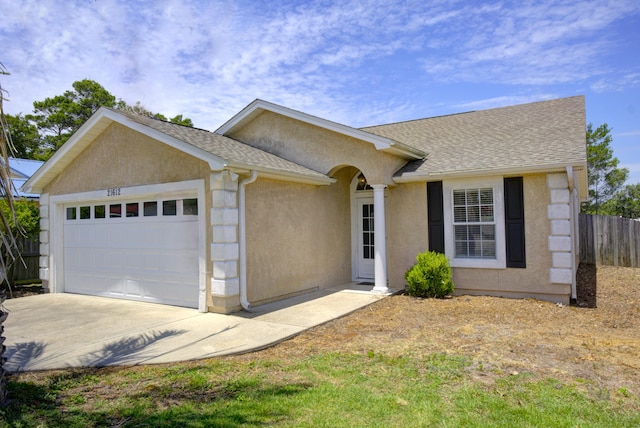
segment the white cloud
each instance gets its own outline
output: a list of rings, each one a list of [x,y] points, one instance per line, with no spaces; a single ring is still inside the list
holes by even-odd
[[[550,0],[529,4],[488,1],[468,7],[465,2],[364,0],[291,2],[287,1],[256,2],[176,0],[137,1],[123,0],[26,0],[18,2],[1,0],[4,18],[0,26],[1,59],[12,74],[2,84],[11,91],[12,99],[5,107],[11,112],[31,112],[31,102],[65,92],[74,81],[85,78],[96,80],[112,93],[130,103],[141,101],[147,108],[171,116],[182,113],[192,118],[197,126],[213,129],[255,98],[262,98],[339,122],[357,126],[400,120],[422,114],[430,85],[465,82],[477,84],[506,83],[515,87],[511,94],[457,105],[462,108],[488,107],[541,99],[554,90],[522,90],[521,86],[544,86],[566,82],[588,81],[595,90],[611,89],[611,68],[603,59],[618,35],[611,25],[626,14],[640,13],[640,6],[633,0],[603,2]],[[637,68],[622,72],[626,78],[616,81],[618,88],[638,84]],[[416,88],[421,85],[425,95],[419,98],[412,90],[400,91],[400,87]],[[522,93],[542,93],[533,97]]]
[[[456,109],[460,111],[481,110],[515,105],[547,100],[559,97],[555,94],[537,94],[535,95],[524,95],[504,96],[459,103],[453,106]]]
[[[550,84],[581,80],[599,76],[604,68],[610,71],[602,62],[612,45],[620,35],[614,31],[606,32],[601,31],[627,14],[640,12],[640,5],[634,2],[593,2],[581,1],[565,2],[545,1],[520,5],[505,4],[491,9],[468,10],[461,18],[466,22],[465,32],[459,32],[455,29],[448,33],[449,41],[446,47],[450,53],[443,62],[441,56],[424,58],[425,70],[438,80],[452,81],[498,82],[516,84]]]
[[[618,133],[614,133],[614,135],[616,138],[621,137],[640,137],[640,128],[639,130],[635,130],[624,132]]]
[[[614,91],[618,92],[626,89],[627,88],[640,87],[640,73],[621,73],[612,73],[599,79],[590,85],[591,88],[594,92],[599,93]]]

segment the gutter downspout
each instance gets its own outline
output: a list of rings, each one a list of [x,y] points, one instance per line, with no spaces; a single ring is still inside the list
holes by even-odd
[[[567,166],[566,171],[568,178],[570,203],[569,201],[570,211],[570,227],[571,249],[571,268],[572,272],[571,293],[571,301],[577,301],[577,289],[576,278],[577,272],[576,259],[577,255],[576,252],[579,251],[576,241],[577,233],[577,223],[578,219],[576,213],[576,192],[574,175],[572,166]]]
[[[257,179],[258,173],[254,169],[249,177],[239,182],[239,253],[240,275],[239,287],[240,303],[242,307],[245,311],[251,312],[251,306],[247,299],[246,261],[246,227],[245,210],[246,206],[245,201],[245,186],[252,183]]]

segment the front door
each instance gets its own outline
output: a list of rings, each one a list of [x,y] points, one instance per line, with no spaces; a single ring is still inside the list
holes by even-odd
[[[361,279],[374,279],[375,275],[375,269],[374,260],[375,256],[374,245],[374,209],[373,198],[357,198],[357,205],[358,239],[357,276]]]

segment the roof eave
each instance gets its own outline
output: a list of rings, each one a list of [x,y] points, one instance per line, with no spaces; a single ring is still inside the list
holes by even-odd
[[[313,176],[280,170],[266,167],[240,163],[231,163],[227,165],[227,167],[237,173],[245,173],[251,171],[257,171],[260,177],[273,179],[274,180],[304,184],[319,185],[330,185],[336,182],[336,179],[326,176]]]
[[[394,182],[400,184],[405,183],[435,181],[447,179],[463,178],[470,177],[468,178],[493,175],[514,175],[555,172],[566,172],[566,168],[570,166],[577,172],[584,170],[586,171],[586,162],[577,162],[573,163],[558,163],[541,165],[513,167],[476,169],[449,171],[437,171],[425,173],[421,172],[405,173],[400,176],[394,177]]]
[[[411,160],[417,160],[426,159],[427,153],[414,148],[396,141],[393,141],[392,146],[386,149],[381,150],[393,154],[397,156]]]

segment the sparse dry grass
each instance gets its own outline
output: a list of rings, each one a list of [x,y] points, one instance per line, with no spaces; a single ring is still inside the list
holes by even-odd
[[[552,303],[530,299],[519,300],[489,297],[462,296],[443,300],[413,298],[405,295],[393,296],[347,316],[311,330],[289,341],[259,353],[236,358],[296,358],[313,353],[332,351],[366,353],[370,351],[392,355],[426,355],[435,353],[458,354],[470,357],[475,366],[484,368],[477,372],[479,380],[490,382],[494,377],[513,372],[529,372],[542,377],[552,377],[564,380],[585,379],[590,385],[610,391],[625,388],[640,396],[640,268],[599,267],[597,272],[598,284],[598,308],[588,308],[556,305]]]
[[[402,295],[390,297],[347,316],[315,328],[269,349],[244,355],[166,365],[80,369],[35,372],[10,375],[9,386],[10,403],[0,410],[0,426],[246,426],[265,425],[296,426],[407,426],[418,423],[429,426],[501,426],[638,426],[640,419],[640,269],[603,268],[598,271],[598,307],[593,309],[563,306],[531,299],[521,300],[464,296],[445,300],[417,299]]]

